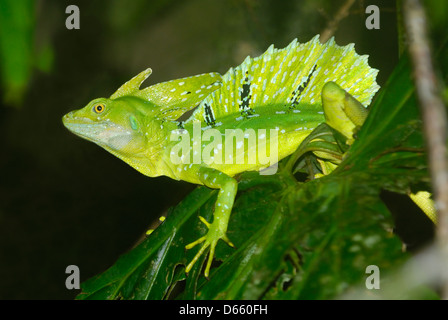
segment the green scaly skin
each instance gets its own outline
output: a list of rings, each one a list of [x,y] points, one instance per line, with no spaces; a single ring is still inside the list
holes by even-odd
[[[344,47],[337,46],[333,39],[322,45],[317,37],[302,45],[295,40],[285,49],[276,49],[272,46],[260,57],[246,59],[240,66],[230,69],[223,77],[215,72],[161,83],[140,90],[140,85],[151,73],[151,69],[147,69],[123,85],[109,98],[95,99],[82,109],[68,113],[63,118],[63,123],[70,131],[104,148],[143,174],[151,177],[166,176],[220,190],[216,203],[212,222],[201,220],[208,228],[208,233],[185,247],[190,249],[200,244],[200,250],[186,267],[188,273],[200,256],[210,250],[204,274],[208,277],[217,242],[221,239],[233,247],[226,235],[227,227],[237,190],[237,181],[232,177],[241,172],[251,170],[261,170],[273,164],[260,160],[260,151],[267,155],[277,151],[275,160],[279,161],[294,152],[302,141],[321,123],[326,122],[352,140],[353,129],[363,124],[367,112],[365,107],[379,88],[375,81],[377,70],[368,67],[366,56],[358,56],[351,45]],[[244,143],[234,145],[226,130],[238,129],[247,134],[252,129],[257,140],[250,140],[250,135],[244,138]],[[234,155],[245,154],[245,163],[218,161],[230,141],[229,148]],[[173,162],[173,155],[179,155],[179,151],[185,152],[184,163]],[[179,122],[179,116],[196,108],[187,120]],[[179,149],[180,141],[189,142],[188,149]],[[258,155],[253,162],[246,161],[253,152]],[[203,136],[212,132],[214,140],[207,141]],[[200,161],[194,161],[197,152],[201,153]],[[172,133],[177,133],[177,139],[172,139]],[[195,140],[199,133],[203,140]],[[266,143],[260,143],[262,135]]]

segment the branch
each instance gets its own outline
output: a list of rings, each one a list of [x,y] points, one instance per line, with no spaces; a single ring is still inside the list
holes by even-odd
[[[446,110],[440,95],[439,88],[436,75],[434,71],[429,41],[427,35],[427,24],[424,10],[419,0],[405,0],[403,8],[409,46],[409,51],[412,59],[414,71],[414,79],[423,119],[424,132],[428,151],[428,158],[436,209],[438,213],[437,240],[439,248],[441,251],[441,262],[444,266],[448,265],[448,173],[446,141],[447,128],[446,117]],[[448,299],[448,271],[444,267],[445,273],[442,277],[442,299]]]
[[[332,20],[328,22],[327,27],[321,32],[320,37],[320,42],[323,43],[327,42],[334,34],[336,31],[341,20],[348,16],[350,8],[353,5],[356,0],[346,0],[346,1],[343,5],[338,11],[335,15],[335,16]]]

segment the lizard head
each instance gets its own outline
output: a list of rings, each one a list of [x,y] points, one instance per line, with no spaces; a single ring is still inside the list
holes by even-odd
[[[145,151],[147,140],[143,128],[146,126],[144,117],[139,107],[141,103],[140,99],[128,96],[115,99],[100,98],[92,101],[84,108],[70,112],[63,117],[63,123],[70,131],[79,136],[95,143],[122,159],[131,156],[135,156]]]
[[[66,114],[62,120],[64,125],[73,133],[87,140],[94,142],[147,176],[158,176],[163,174],[159,164],[163,159],[162,154],[166,137],[166,128],[162,125],[171,109],[161,107],[166,99],[160,93],[160,86],[156,85],[143,90],[139,90],[141,83],[153,72],[148,68],[124,84],[109,98],[99,98],[93,100],[83,108]],[[168,89],[172,90],[172,86],[168,85]],[[155,98],[158,103],[152,102]],[[177,115],[174,111],[173,118]]]

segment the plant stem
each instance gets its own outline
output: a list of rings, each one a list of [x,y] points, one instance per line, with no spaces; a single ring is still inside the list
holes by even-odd
[[[320,37],[320,42],[323,43],[327,42],[334,34],[336,31],[341,20],[348,16],[350,8],[354,3],[357,0],[346,0],[345,2],[337,12],[332,20],[328,22],[327,27],[321,32]]]
[[[437,238],[438,246],[441,251],[442,277],[442,299],[448,299],[448,272],[446,267],[448,264],[448,173],[446,141],[447,125],[446,114],[446,110],[441,97],[439,87],[433,65],[431,54],[430,46],[427,34],[427,23],[424,10],[419,0],[405,0],[403,9],[410,53],[412,59],[414,71],[414,79],[423,119],[425,137],[428,150],[428,158],[436,209],[438,214]]]

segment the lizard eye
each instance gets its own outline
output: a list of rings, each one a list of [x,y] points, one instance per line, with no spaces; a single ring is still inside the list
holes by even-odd
[[[98,114],[102,113],[105,109],[105,108],[104,104],[98,104],[93,107],[94,112]]]

